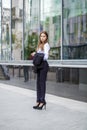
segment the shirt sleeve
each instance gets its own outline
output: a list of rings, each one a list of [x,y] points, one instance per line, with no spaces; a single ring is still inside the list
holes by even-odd
[[[48,43],[47,42],[44,46],[44,60],[47,60],[49,56],[49,53],[50,47]]]

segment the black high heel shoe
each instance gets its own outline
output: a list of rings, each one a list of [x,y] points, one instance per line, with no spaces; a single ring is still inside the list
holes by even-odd
[[[38,110],[42,110],[44,108],[46,111],[46,103],[40,103],[38,107],[37,108]]]
[[[37,105],[32,107],[35,109],[37,109],[39,107],[40,103],[37,103]]]

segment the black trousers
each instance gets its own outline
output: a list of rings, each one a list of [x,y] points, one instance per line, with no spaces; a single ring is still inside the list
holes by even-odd
[[[46,101],[45,100],[46,86],[46,82],[47,74],[49,67],[47,61],[44,61],[43,68],[38,70],[37,73],[37,102],[45,103]]]

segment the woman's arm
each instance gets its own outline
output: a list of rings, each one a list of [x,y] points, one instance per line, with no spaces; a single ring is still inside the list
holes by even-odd
[[[48,43],[47,42],[44,46],[44,60],[47,60],[49,56],[49,53],[50,47]]]

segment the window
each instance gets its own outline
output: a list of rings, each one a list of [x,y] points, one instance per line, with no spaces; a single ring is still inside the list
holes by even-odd
[[[63,28],[64,26],[63,31],[64,32],[63,39],[63,56],[67,55],[67,56],[63,58],[66,59],[64,58],[69,59],[86,59],[87,56],[86,51],[87,50],[83,50],[84,46],[86,47],[87,45],[87,23],[86,25],[87,21],[87,10],[86,10],[83,8],[86,1],[87,3],[87,0],[82,2],[81,0],[75,1],[70,0],[68,5],[67,6],[68,0],[64,0],[64,6],[63,10],[65,14],[62,15],[64,15],[63,18]],[[70,12],[66,11],[65,13],[66,8],[66,6],[69,11]],[[75,2],[73,5],[72,2]],[[86,55],[83,55],[84,54]]]
[[[21,9],[19,9],[19,17],[22,17],[23,15],[23,10]]]
[[[12,9],[12,16],[15,16],[16,11],[15,13],[16,9],[14,6]]]
[[[15,29],[15,21],[12,21],[12,29]]]

